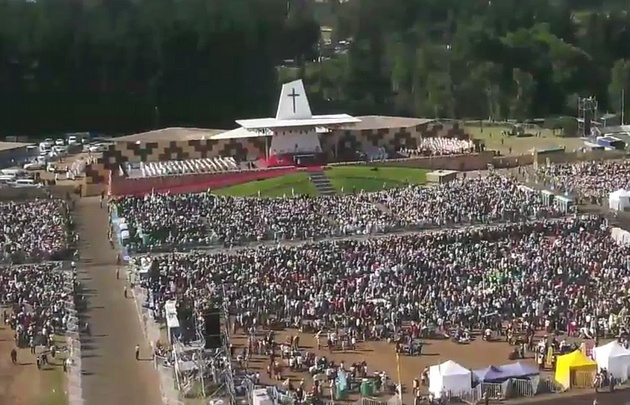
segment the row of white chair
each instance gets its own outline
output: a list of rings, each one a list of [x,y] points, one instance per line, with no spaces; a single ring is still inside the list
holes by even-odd
[[[463,140],[452,138],[422,138],[419,143],[416,149],[405,148],[401,149],[401,153],[412,154],[426,152],[431,152],[437,154],[455,154],[471,152],[474,148],[474,143],[468,140]]]
[[[140,162],[139,167],[141,177],[152,177],[187,174],[204,173],[216,173],[234,170],[238,170],[239,168],[234,158],[230,157],[226,158],[220,157],[214,158],[196,159],[181,161],[153,162]]]
[[[364,150],[368,161],[379,160],[384,160],[388,158],[389,157],[388,153],[384,147],[369,147]]]

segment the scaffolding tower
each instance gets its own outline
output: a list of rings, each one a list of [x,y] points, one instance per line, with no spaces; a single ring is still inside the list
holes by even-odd
[[[201,398],[210,401],[219,399],[236,405],[235,385],[231,359],[229,332],[229,315],[227,311],[227,304],[213,306],[208,312],[196,312],[195,320],[204,319],[204,315],[213,314],[219,314],[221,324],[219,345],[213,348],[207,345],[209,337],[219,337],[219,335],[204,335],[204,326],[205,320],[201,322],[197,321],[194,326],[196,339],[185,344],[175,337],[173,339],[173,351],[175,363],[174,371],[178,390],[184,397]]]
[[[223,319],[221,323],[222,325],[222,339],[223,349],[226,354],[226,361],[224,378],[227,394],[232,405],[236,405],[236,395],[234,383],[234,375],[232,365],[232,359],[230,345],[230,336],[229,332],[230,328],[230,318],[228,305],[225,299],[223,299],[222,306]]]
[[[587,137],[591,136],[592,132],[591,131],[594,124],[597,120],[598,103],[596,98],[593,96],[589,96],[591,97],[578,98],[578,135],[582,137]]]

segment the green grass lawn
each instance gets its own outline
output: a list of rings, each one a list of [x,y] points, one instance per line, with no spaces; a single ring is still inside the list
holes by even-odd
[[[425,182],[427,171],[423,169],[396,167],[380,167],[361,165],[349,165],[347,166],[335,166],[325,170],[324,172],[337,192],[350,193],[362,190],[366,192],[380,191],[385,188],[401,187],[410,184],[420,184]],[[261,197],[275,197],[292,196],[292,189],[296,195],[317,195],[317,192],[307,173],[297,173],[276,178],[254,181],[213,190],[213,193],[220,195],[243,196],[258,196],[259,191]]]
[[[372,192],[390,188],[401,187],[410,184],[420,184],[426,182],[426,175],[427,171],[423,169],[400,167],[384,167],[380,166],[376,167],[360,165],[351,165],[347,166],[334,166],[324,171],[337,191],[345,193],[352,193],[353,190],[358,191]]]
[[[244,196],[257,196],[260,190],[260,197],[273,197],[292,196],[292,189],[296,195],[316,195],[317,193],[307,173],[297,173],[280,177],[244,183],[215,190],[212,192],[219,195]]]
[[[573,137],[560,137],[555,134],[551,130],[542,128],[538,129],[525,129],[525,133],[529,135],[524,137],[506,136],[501,133],[504,131],[510,131],[512,127],[506,126],[484,126],[483,129],[479,126],[468,125],[463,128],[476,139],[480,139],[484,141],[487,149],[498,150],[504,155],[518,155],[530,152],[534,148],[541,150],[552,149],[561,147],[565,147],[567,151],[572,151],[584,145],[581,139]]]

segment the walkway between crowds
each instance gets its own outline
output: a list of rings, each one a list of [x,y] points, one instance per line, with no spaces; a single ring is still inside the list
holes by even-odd
[[[150,257],[166,255],[171,255],[174,253],[191,253],[196,252],[209,254],[216,253],[222,253],[231,254],[246,249],[255,249],[261,247],[286,246],[298,246],[327,241],[360,240],[386,238],[425,233],[429,234],[450,231],[460,231],[464,230],[471,231],[480,230],[508,224],[507,222],[494,222],[487,224],[452,224],[441,227],[434,227],[421,229],[407,230],[398,230],[385,233],[356,234],[350,233],[346,235],[322,238],[311,240],[295,239],[297,240],[285,239],[275,241],[271,240],[266,240],[259,242],[254,242],[228,247],[221,245],[200,246],[185,250],[177,250],[136,253],[133,252],[129,255],[133,258],[142,257]],[[574,214],[563,217],[553,218],[548,218],[545,220],[551,223],[562,221]],[[540,220],[530,220],[521,223],[524,224],[533,223]]]
[[[78,201],[76,222],[80,238],[79,249],[81,257],[78,267],[78,275],[83,287],[87,301],[87,311],[81,319],[89,323],[91,336],[81,335],[83,386],[84,403],[92,405],[131,404],[157,405],[162,403],[157,373],[154,369],[150,348],[143,334],[133,299],[124,299],[122,275],[120,280],[116,280],[116,253],[111,247],[107,238],[108,220],[106,207],[100,208],[98,198],[85,198]],[[135,360],[135,344],[141,345],[140,361]]]

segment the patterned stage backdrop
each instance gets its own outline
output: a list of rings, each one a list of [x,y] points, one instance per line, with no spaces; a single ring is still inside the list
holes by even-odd
[[[107,183],[108,170],[117,170],[121,163],[132,162],[146,162],[193,159],[213,157],[233,157],[239,160],[252,160],[264,157],[266,144],[265,139],[261,137],[225,140],[204,140],[118,142],[111,146],[96,163],[86,168],[86,182],[91,184]],[[467,139],[468,135],[456,124],[446,124],[436,121],[426,123],[412,127],[403,127],[369,130],[334,130],[330,133],[320,135],[322,150],[329,153],[336,150],[341,156],[344,152],[360,150],[370,147],[376,147],[383,146],[389,149],[397,150],[403,147],[410,148],[416,148],[420,138],[437,137],[443,137]]]

